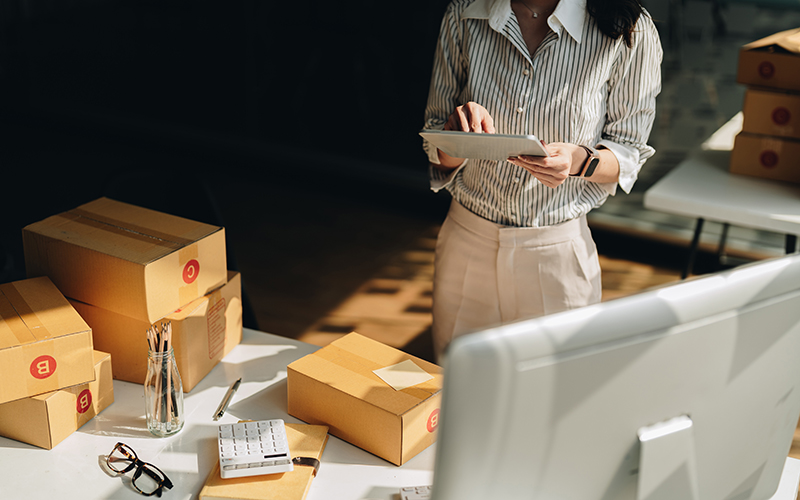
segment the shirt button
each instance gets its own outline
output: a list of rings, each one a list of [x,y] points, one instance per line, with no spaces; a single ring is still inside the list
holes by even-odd
[[[522,73],[523,73],[524,76],[528,76],[530,73],[531,72],[527,69],[524,69]]]
[[[518,107],[516,110],[517,113],[522,113],[524,110],[524,108],[522,107]]]
[[[514,179],[514,183],[518,183],[520,182],[520,178],[519,177],[515,177]]]

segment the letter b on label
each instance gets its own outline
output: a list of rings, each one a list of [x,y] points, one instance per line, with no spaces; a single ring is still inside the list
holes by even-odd
[[[34,359],[30,366],[30,372],[33,377],[39,379],[44,379],[52,375],[56,369],[56,360],[51,356],[45,354]]]
[[[77,407],[77,412],[80,414],[85,413],[91,407],[92,403],[92,397],[91,393],[89,389],[84,389],[78,396],[76,405]]]
[[[427,428],[428,432],[434,432],[438,426],[438,422],[440,410],[437,408],[430,414],[427,423]]]

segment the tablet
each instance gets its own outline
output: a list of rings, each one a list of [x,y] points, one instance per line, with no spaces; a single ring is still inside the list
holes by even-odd
[[[535,156],[550,156],[540,141],[533,135],[511,135],[422,129],[420,135],[445,153],[456,158],[482,159],[503,161],[509,158],[522,155]]]

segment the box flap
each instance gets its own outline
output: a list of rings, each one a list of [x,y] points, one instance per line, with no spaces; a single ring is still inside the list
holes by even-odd
[[[206,224],[105,198],[101,198],[71,210],[26,226],[25,231],[41,234],[57,240],[64,240],[79,246],[140,264],[147,264],[218,231],[223,228]]]
[[[402,352],[394,348],[352,332],[325,347],[290,364],[290,368],[343,392],[396,415],[402,415],[440,391],[442,386],[442,372],[441,367]],[[394,389],[372,372],[375,370],[396,364],[409,359],[435,378],[431,380],[399,391]]]
[[[800,55],[800,28],[796,28],[776,33],[743,46],[743,50],[758,50],[771,48],[777,48],[787,52]]]
[[[0,349],[16,346],[76,333],[90,331],[90,328],[51,281],[46,277],[40,277],[0,285]]]

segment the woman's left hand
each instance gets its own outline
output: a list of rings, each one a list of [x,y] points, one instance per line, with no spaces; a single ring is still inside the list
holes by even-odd
[[[551,143],[544,146],[551,156],[547,157],[523,156],[508,159],[508,161],[525,169],[546,186],[554,188],[561,184],[572,174],[577,174],[580,170],[588,155],[585,149],[577,145],[566,143]]]

